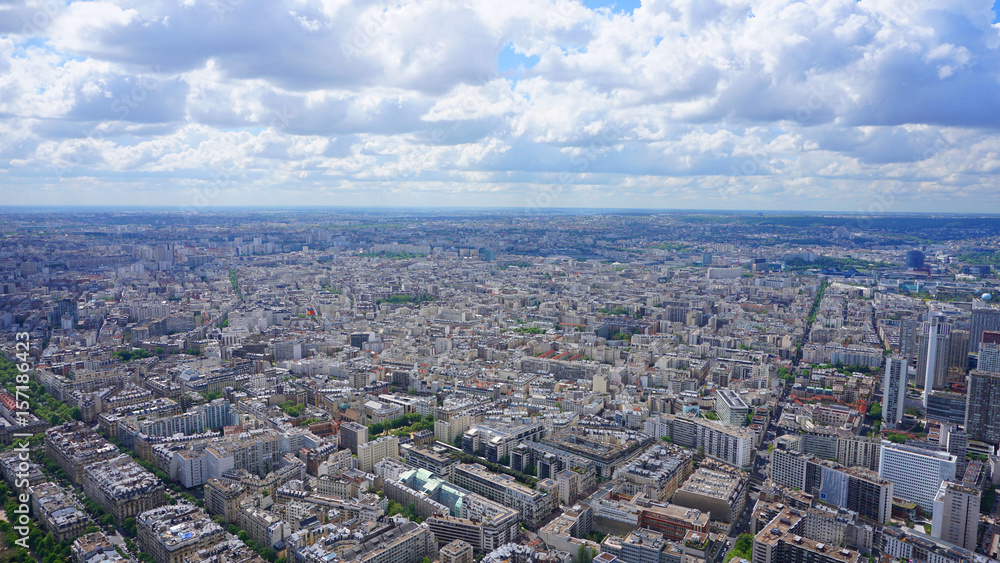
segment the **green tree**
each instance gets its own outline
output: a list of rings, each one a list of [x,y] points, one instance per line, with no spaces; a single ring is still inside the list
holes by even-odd
[[[873,402],[869,410],[869,416],[874,420],[882,421],[882,408],[880,402]]]
[[[895,433],[891,433],[886,437],[889,441],[900,444],[904,444],[908,437],[904,434]]]
[[[725,560],[728,563],[731,559],[740,558],[752,560],[753,540],[752,535],[745,533],[739,536],[734,544],[733,549],[726,555]]]

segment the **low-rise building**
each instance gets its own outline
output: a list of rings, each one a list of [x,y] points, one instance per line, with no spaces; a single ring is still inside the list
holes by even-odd
[[[638,518],[638,525],[661,533],[669,540],[682,540],[689,530],[701,534],[708,534],[710,530],[710,520],[709,515],[699,510],[675,505],[656,503],[650,503],[649,506],[640,507]]]

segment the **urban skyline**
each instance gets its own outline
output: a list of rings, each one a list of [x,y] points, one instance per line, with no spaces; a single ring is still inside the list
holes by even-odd
[[[0,17],[0,563],[1000,563],[1000,0],[206,0],[3,0]]]

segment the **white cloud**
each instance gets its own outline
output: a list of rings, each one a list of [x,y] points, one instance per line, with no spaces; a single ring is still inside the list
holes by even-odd
[[[1000,204],[993,176],[1000,170],[1000,36],[988,0],[809,0],[770,0],[751,7],[735,0],[649,0],[631,14],[588,9],[576,0],[358,2],[350,0],[139,0],[54,2],[25,0],[5,5],[0,48],[0,156],[4,200],[18,203],[27,184],[45,195],[68,191],[68,177],[97,203],[166,203],[224,183],[229,202],[266,203],[268,189],[280,190],[282,203],[432,204],[521,206],[542,189],[553,195],[552,205],[666,206],[857,209],[871,189],[891,189],[899,209],[982,210],[970,195]],[[517,70],[496,67],[505,46],[533,61]]]

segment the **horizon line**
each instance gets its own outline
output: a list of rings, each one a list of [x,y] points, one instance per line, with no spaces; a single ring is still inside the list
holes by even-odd
[[[921,216],[947,216],[1000,217],[1000,213],[945,211],[882,211],[874,213],[840,210],[774,210],[752,209],[684,208],[585,207],[560,207],[534,208],[519,206],[443,206],[339,205],[277,205],[207,206],[195,209],[171,205],[139,204],[76,204],[64,205],[42,204],[0,204],[0,214],[23,210],[62,212],[106,210],[113,211],[165,211],[185,215],[195,215],[208,212],[247,211],[257,212],[266,211],[287,211],[348,210],[440,212],[447,211],[510,212],[533,214],[599,213],[612,215],[618,213],[643,213],[647,214],[670,213],[693,214],[697,213],[747,215],[829,215],[854,217]]]

